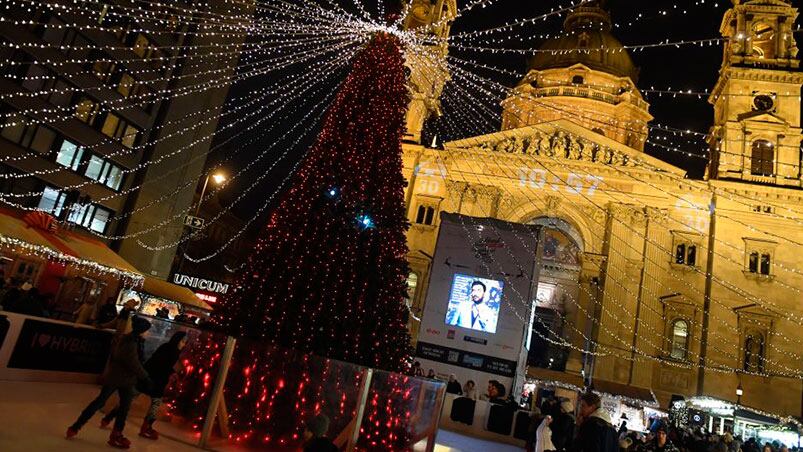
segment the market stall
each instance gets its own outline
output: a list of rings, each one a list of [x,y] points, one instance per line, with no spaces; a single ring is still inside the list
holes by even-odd
[[[587,387],[579,375],[572,375],[560,372],[538,369],[530,373],[531,377],[525,385],[525,391],[529,392],[535,400],[536,405],[540,405],[541,400],[550,397],[564,398],[576,403],[578,396],[589,389],[599,395],[602,400],[602,407],[607,410],[617,428],[625,421],[628,429],[645,433],[656,419],[665,418],[669,415],[659,409],[659,405],[653,393],[650,389],[620,384],[603,380],[594,380],[591,385]],[[542,378],[532,378],[535,373]]]
[[[801,446],[801,429],[803,425],[799,420],[793,417],[780,415],[759,410],[729,401],[711,397],[699,396],[684,400],[675,401],[672,407],[672,418],[676,424],[693,428],[701,428],[709,432],[722,433],[730,431],[745,438],[755,438],[762,443],[767,442],[778,441],[788,446]]]
[[[145,276],[142,286],[124,291],[118,300],[118,305],[122,305],[127,299],[134,299],[138,301],[138,312],[143,314],[184,323],[196,324],[202,319],[207,318],[212,309],[210,305],[203,301],[194,293],[188,289],[155,277]]]
[[[135,268],[97,239],[80,234],[63,227],[51,216],[42,212],[24,212],[0,207],[0,277],[16,286],[26,283],[37,289],[47,311],[52,317],[70,320],[75,309],[85,300],[100,301],[117,296],[121,289],[132,288],[142,285],[144,278]]]

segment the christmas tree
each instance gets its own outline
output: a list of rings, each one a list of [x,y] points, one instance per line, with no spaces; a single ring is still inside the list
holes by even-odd
[[[401,152],[401,140],[408,97],[405,85],[404,62],[398,38],[379,33],[355,59],[352,70],[327,113],[322,130],[270,219],[246,266],[249,272],[240,279],[238,288],[219,310],[217,321],[233,336],[264,339],[287,348],[387,370],[401,370],[410,354],[406,305],[406,282],[409,272],[405,232],[409,226],[405,215]]]
[[[390,34],[376,34],[353,61],[352,69],[327,113],[321,131],[272,214],[233,294],[216,310],[214,322],[226,333],[239,338],[226,384],[226,396],[234,439],[242,441],[267,443],[289,447],[301,441],[304,420],[321,411],[333,418],[332,432],[344,431],[355,410],[361,375],[355,366],[309,358],[308,354],[396,372],[406,369],[412,351],[407,326],[406,292],[408,274],[404,196],[405,181],[402,175],[401,142],[408,99],[400,40]],[[187,417],[200,421],[220,354],[219,336],[211,336],[196,345],[198,356],[186,361],[172,406]],[[378,444],[403,447],[408,439],[405,422],[409,395],[400,390],[405,377],[398,377],[400,383],[384,391],[403,394],[381,404],[375,403],[366,409],[365,422],[371,424],[369,449]]]

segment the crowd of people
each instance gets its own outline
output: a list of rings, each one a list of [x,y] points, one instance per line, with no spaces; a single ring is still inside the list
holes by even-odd
[[[4,280],[0,279],[0,310],[37,317],[51,318],[61,320],[72,321],[77,324],[88,325],[104,328],[116,317],[117,313],[116,297],[108,297],[102,304],[97,297],[86,297],[75,310],[63,312],[57,309],[54,296],[47,294],[43,294],[28,281],[8,279]],[[182,312],[170,320],[168,308],[160,307],[156,311],[154,316],[161,319],[198,326],[204,326],[206,322],[197,316]]]
[[[0,306],[2,310],[26,315],[42,317],[49,317],[53,309],[54,299],[51,295],[41,294],[30,282],[7,279],[5,280],[0,280]]]
[[[552,398],[544,400],[540,407],[534,407],[531,419],[530,434],[527,443],[527,450],[538,452],[558,451],[575,452],[797,452],[799,448],[790,448],[778,442],[760,444],[754,437],[743,441],[741,437],[726,433],[721,435],[707,432],[700,428],[672,428],[666,420],[654,420],[647,433],[628,430],[626,420],[616,429],[607,411],[602,408],[600,397],[589,391],[581,396],[576,411],[575,405],[568,400]]]

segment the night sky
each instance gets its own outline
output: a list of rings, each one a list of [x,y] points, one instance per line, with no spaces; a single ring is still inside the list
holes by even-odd
[[[615,25],[612,33],[625,45],[718,38],[721,19],[731,4],[729,0],[677,0],[677,8],[670,1],[610,0],[607,5]],[[637,87],[644,88],[703,91],[712,89],[717,78],[722,56],[721,45],[700,47],[687,45],[679,48],[672,46],[648,49],[631,54],[640,71]],[[713,110],[705,97],[645,94],[655,124],[706,133],[712,124]],[[568,3],[546,0],[497,0],[492,6],[473,10],[458,19],[452,27],[452,34],[496,27],[518,19],[536,17]],[[304,124],[314,128],[306,139],[293,146],[285,160],[276,165],[253,192],[237,205],[236,211],[244,218],[251,217],[264,202],[268,194],[273,192],[314,138],[318,125]],[[250,144],[260,129],[242,135],[223,146],[212,162],[236,148],[240,149],[233,161],[227,164],[227,171],[234,172],[254,159],[277,134],[272,133]],[[560,32],[564,16],[555,17],[516,29],[525,39],[507,41],[496,46],[526,49],[538,48],[542,40],[537,36]],[[484,52],[451,50],[451,54],[462,59],[469,59],[521,73],[526,69],[527,56],[516,54],[492,54]],[[223,200],[234,198],[260,174],[264,173],[287,148],[288,143],[273,149],[247,173],[221,194]],[[678,154],[648,145],[647,152],[688,171],[691,177],[702,178],[706,159],[682,157]],[[230,89],[230,97],[243,96],[288,73],[304,74],[305,66],[299,66],[283,72],[252,78],[236,84]],[[650,140],[681,147],[685,151],[703,154],[706,145],[700,137],[683,137],[650,131]],[[511,87],[519,81],[515,77],[483,72],[482,76],[493,77],[498,82]],[[320,101],[321,96],[298,98],[301,114],[305,113],[304,104],[312,105]],[[217,144],[241,129],[235,127],[215,138]],[[353,0],[338,0],[345,9],[356,13]],[[464,137],[495,131],[467,128]],[[368,11],[376,12],[376,5],[372,0],[363,0]],[[467,4],[468,0],[458,0],[458,8]],[[284,119],[285,124],[292,125],[292,120]],[[286,130],[287,125],[276,129]]]

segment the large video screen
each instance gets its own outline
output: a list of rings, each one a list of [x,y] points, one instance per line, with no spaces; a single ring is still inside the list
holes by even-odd
[[[469,275],[455,274],[453,278],[445,322],[450,325],[491,333],[496,333],[499,312],[504,285],[502,281],[487,279]]]

